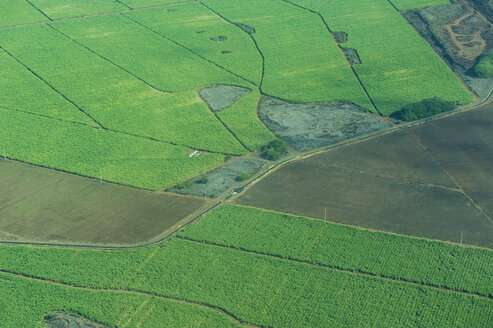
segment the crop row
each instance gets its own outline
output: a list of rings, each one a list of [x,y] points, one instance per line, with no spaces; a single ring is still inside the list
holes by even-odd
[[[417,326],[436,327],[487,327],[493,314],[492,300],[485,298],[352,273],[261,255],[179,239],[173,239],[161,246],[129,251],[110,251],[15,247],[0,247],[0,269],[77,285],[101,288],[137,290],[209,305],[223,309],[243,321],[265,326],[280,327],[328,327],[371,326],[413,327]]]
[[[440,242],[360,229],[351,227],[246,207],[227,205],[214,211],[184,231],[181,236],[187,238],[291,259],[401,280],[487,295],[493,295],[493,277],[490,272],[493,265],[493,254],[492,250],[458,246]]]
[[[334,0],[329,2],[320,12],[332,30],[336,32],[345,32],[347,36],[347,42],[343,43],[343,47],[352,48],[357,50],[361,63],[353,67],[381,113],[388,115],[410,103],[437,96],[447,100],[464,104],[472,101],[473,97],[451,70],[395,9],[387,0],[368,1],[364,0]]]
[[[204,154],[200,156],[188,158],[187,154],[192,150],[187,148],[154,141],[82,125],[59,121],[30,114],[7,110],[0,108],[0,147],[5,147],[7,157],[31,163],[92,177],[102,178],[108,181],[150,189],[158,189],[170,186],[220,164],[224,161],[224,156],[219,154]]]
[[[151,296],[118,292],[86,290],[62,286],[15,276],[8,274],[0,273],[0,322],[2,327],[47,327],[42,321],[46,314],[56,312],[77,313],[92,321],[114,327],[176,327],[193,326],[200,323],[207,327],[236,327],[240,326],[225,315],[214,310],[203,307],[171,300],[162,299]]]

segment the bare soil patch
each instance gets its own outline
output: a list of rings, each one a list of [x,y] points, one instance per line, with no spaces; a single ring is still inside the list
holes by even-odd
[[[362,110],[357,106],[351,103],[340,101],[322,103],[302,104],[292,103],[272,97],[264,96],[260,102],[259,111],[259,117],[268,127],[272,131],[279,137],[286,141],[288,145],[296,150],[307,150],[320,147],[334,143],[366,133],[388,127],[390,123]]]
[[[211,86],[205,87],[199,90],[199,94],[204,101],[208,104],[212,111],[217,112],[221,111],[230,107],[237,101],[252,91],[249,89],[237,86],[229,85],[217,85],[215,86]]]
[[[104,328],[108,326],[106,326],[93,322],[88,319],[78,316],[66,313],[60,312],[50,313],[45,316],[44,321],[48,326],[50,328]]]
[[[111,184],[25,164],[1,159],[0,166],[0,238],[4,240],[48,242],[47,241],[78,243],[115,244],[133,244],[147,241],[177,226],[179,222],[205,205],[204,200],[176,195],[162,194]]]
[[[459,243],[463,231],[463,243],[493,248],[493,129],[493,104],[484,108],[433,121],[423,125],[361,142],[288,164],[258,182],[235,200],[242,204],[323,219],[325,207],[331,221],[398,233]]]
[[[215,197],[225,192],[234,187],[244,184],[240,178],[241,175],[252,175],[258,172],[262,167],[266,165],[265,161],[249,158],[239,158],[191,180],[169,189],[170,192],[178,193],[188,195],[192,195],[211,198]]]
[[[463,80],[475,92],[482,98],[493,86],[493,79],[485,79],[477,78],[471,70],[481,55],[493,47],[493,26],[488,13],[493,7],[493,3],[488,7],[487,1],[479,1],[453,0],[451,4],[435,6],[404,12],[404,16],[409,22],[447,63]]]

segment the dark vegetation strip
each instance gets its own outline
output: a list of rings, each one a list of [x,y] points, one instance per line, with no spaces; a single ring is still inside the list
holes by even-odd
[[[0,241],[0,245],[26,246],[43,247],[72,248],[79,249],[102,250],[132,250],[145,248],[160,244],[172,237],[177,233],[181,231],[185,228],[222,204],[222,201],[219,201],[180,226],[159,239],[138,245],[128,246],[119,246],[80,244],[60,243],[27,242],[11,241]],[[15,161],[39,167],[47,168],[46,167],[17,160]],[[70,172],[66,172],[58,169],[54,169],[57,171],[74,174]],[[75,175],[86,177],[82,175],[75,173]],[[119,185],[123,185],[118,183],[110,182]],[[141,189],[134,187],[132,188]],[[87,177],[92,179],[91,177]]]
[[[244,148],[250,152],[252,152],[252,150],[247,147],[238,137],[224,122],[218,115],[217,112],[213,111],[210,107],[208,103],[206,101],[202,101],[211,113],[230,133],[242,146]],[[202,99],[200,96],[200,95],[198,96]]]
[[[440,287],[419,282],[412,281],[389,277],[357,270],[353,270],[342,268],[337,266],[333,266],[317,263],[312,263],[297,259],[288,258],[278,255],[262,252],[231,246],[216,243],[212,242],[192,239],[188,237],[184,237],[179,234],[175,237],[181,239],[200,244],[217,247],[231,249],[241,252],[263,256],[285,261],[304,264],[316,267],[322,267],[337,271],[369,277],[376,278],[389,281],[405,283],[406,284],[454,293],[474,296],[490,300],[493,300],[493,295],[488,295],[488,296],[474,292],[462,291],[441,286]]]
[[[52,21],[52,19],[44,12],[39,8],[34,5],[31,1],[27,0],[25,1],[36,10],[42,14],[44,16],[50,21]]]
[[[257,85],[256,83],[230,70],[199,54],[191,49],[180,43],[159,32],[128,16],[123,13],[119,13],[123,16],[144,28],[161,37],[165,39],[182,48],[205,61],[206,61],[223,70],[228,73],[249,83],[256,87]]]
[[[318,16],[322,21],[333,40],[338,46],[340,50],[343,54],[346,57],[346,56],[343,51],[343,47],[336,41],[333,35],[333,32],[324,18],[320,13],[310,9],[297,4],[293,3],[288,0],[281,0],[284,2],[292,5],[301,9],[305,10]],[[383,115],[375,104],[373,100],[359,76],[353,66],[349,62],[346,58],[347,64],[348,64],[359,83],[362,88],[369,99],[372,105],[377,111],[380,116],[386,116],[384,115]]]
[[[103,125],[97,121],[97,120],[71,100],[52,85],[42,77],[30,68],[17,58],[11,53],[0,45],[0,49],[1,49],[13,59],[25,68],[32,74],[40,80],[63,98],[70,103],[82,113],[92,120],[95,124],[96,123],[99,127],[104,129]]]
[[[243,32],[248,34],[248,35],[252,40],[256,48],[262,59],[262,64],[261,75],[260,84],[257,86],[262,94],[262,87],[264,78],[265,66],[265,57],[261,50],[260,49],[256,40],[253,35],[245,31],[240,27],[236,24],[225,17],[201,1],[199,1],[200,4],[228,23],[238,28]]]
[[[114,0],[116,3],[117,1],[117,3],[122,5],[130,10],[131,10],[135,9],[129,6],[123,2],[119,0]]]
[[[18,273],[2,270],[0,270],[1,273],[10,275],[25,279],[27,279],[65,287],[80,289],[90,291],[107,292],[111,292],[131,294],[140,295],[158,298],[177,302],[186,303],[195,306],[203,307],[228,316],[231,320],[241,325],[249,327],[256,327],[260,328],[263,327],[250,323],[239,320],[236,316],[229,312],[221,308],[205,303],[196,302],[192,301],[182,298],[177,298],[161,295],[156,294],[149,292],[145,292],[137,290],[125,289],[98,288],[94,287],[88,287],[61,282]]]
[[[84,48],[95,55],[108,62],[114,66],[127,73],[145,84],[154,89],[160,91],[164,93],[171,93],[171,91],[161,89],[153,85],[142,78],[131,72],[127,69],[105,57],[101,55],[82,43],[66,34],[55,27],[51,24],[46,24],[52,29],[71,41]]]

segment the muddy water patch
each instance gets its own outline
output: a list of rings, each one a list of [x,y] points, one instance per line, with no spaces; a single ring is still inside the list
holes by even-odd
[[[90,320],[80,316],[74,315],[67,313],[60,312],[52,313],[46,315],[43,322],[47,323],[48,328],[105,328],[108,327],[91,321]]]
[[[272,97],[264,96],[260,102],[259,111],[259,115],[262,121],[279,137],[286,141],[288,145],[296,150],[302,151],[321,147],[373,131],[385,128],[392,124],[371,114],[362,110],[357,106],[351,103],[339,101],[309,104],[300,104],[292,103]]]
[[[215,86],[208,86],[203,88],[199,90],[199,94],[204,101],[208,104],[212,111],[217,112],[221,111],[233,105],[237,101],[252,91],[248,89],[243,87],[228,85],[217,85]]]

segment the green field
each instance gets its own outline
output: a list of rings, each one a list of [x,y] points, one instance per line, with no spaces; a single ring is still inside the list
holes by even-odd
[[[157,246],[137,250],[115,251],[20,247],[0,247],[0,271],[78,286],[100,289],[140,291],[156,295],[220,309],[243,322],[260,326],[283,327],[345,327],[349,326],[430,327],[488,327],[493,317],[493,304],[491,298],[491,280],[474,275],[473,271],[489,270],[492,256],[489,250],[466,248],[440,243],[367,231],[241,207],[226,206],[217,210],[186,230],[176,238]],[[104,316],[96,302],[92,309],[72,302],[62,306],[97,321],[115,325],[120,315]],[[40,303],[29,311],[36,313],[53,311],[55,305]],[[2,314],[15,323],[27,320],[8,315],[16,312],[17,308],[9,307]],[[384,262],[396,267],[413,258],[422,258],[401,269],[386,267]],[[15,291],[3,289],[4,299],[15,298]],[[314,241],[319,239],[327,246],[320,248]],[[422,259],[425,249],[435,250]],[[29,303],[22,294],[17,302]],[[293,244],[292,250],[283,251],[288,247],[283,242]],[[197,326],[194,317],[186,325]],[[184,238],[203,239],[207,242],[192,241]],[[462,267],[453,262],[456,256]],[[49,282],[41,288],[52,288]],[[348,245],[361,243],[362,247]],[[285,227],[279,220],[285,220]],[[224,319],[215,317],[210,320]]]
[[[165,188],[215,167],[224,156],[245,154],[257,150],[275,138],[257,116],[257,106],[263,94],[295,102],[350,101],[370,111],[389,115],[409,103],[436,96],[460,103],[470,102],[473,98],[452,72],[407,23],[388,1],[380,0],[371,2],[302,0],[207,0],[200,2],[176,1],[91,1],[33,0],[29,1],[0,2],[0,67],[4,73],[0,78],[0,113],[13,121],[23,113],[33,113],[27,120],[31,128],[46,126],[44,118],[53,120],[48,125],[70,130],[75,140],[54,141],[44,130],[33,130],[37,142],[11,145],[16,138],[30,139],[18,129],[0,141],[0,146],[5,146],[10,158],[97,178],[103,167],[107,181],[154,189]],[[253,92],[221,112],[213,113],[198,95],[198,89],[212,85],[233,85],[248,88]],[[154,159],[153,152],[138,150],[139,137],[168,150],[158,156],[166,158],[165,162],[151,160],[137,165],[136,161],[145,161],[142,154]],[[126,150],[117,154],[109,141],[95,143],[99,134],[113,135]],[[362,62],[351,66],[343,52],[344,47],[355,48]],[[430,5],[430,1],[395,1],[398,9]],[[348,42],[338,44],[332,32],[347,32]],[[185,155],[197,149],[204,152],[203,159],[190,159]],[[70,151],[74,144],[90,152]],[[43,154],[38,143],[52,150]],[[129,157],[131,148],[142,155]],[[174,155],[168,156],[171,148]]]

